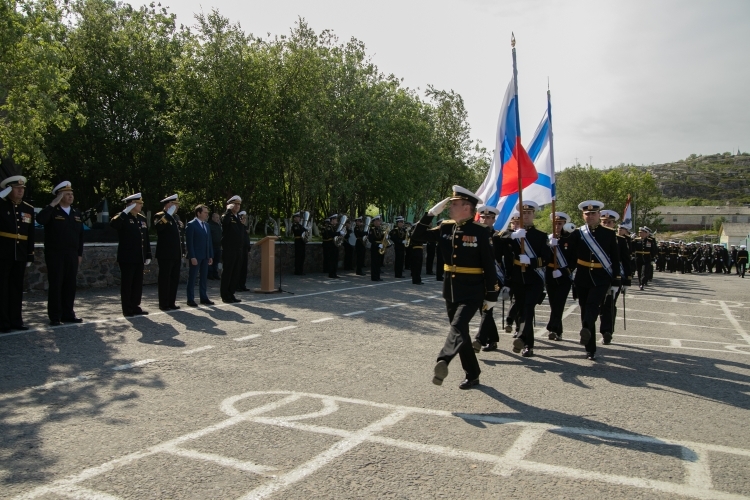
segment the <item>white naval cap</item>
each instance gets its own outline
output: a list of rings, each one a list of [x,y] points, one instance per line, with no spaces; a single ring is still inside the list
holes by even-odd
[[[26,177],[20,175],[16,175],[7,178],[0,182],[0,189],[5,188],[8,186],[25,186],[27,181]]]
[[[550,213],[550,219],[554,221],[555,220],[565,220],[566,222],[570,222],[570,217],[567,213],[563,212],[556,211],[554,214]]]
[[[648,233],[650,234],[653,232],[647,226],[643,226],[639,228],[639,231],[643,231]]]
[[[476,206],[483,203],[483,200],[474,193],[467,189],[461,186],[455,185],[451,188],[453,189],[453,193],[450,199],[453,200],[465,200],[470,202]]]
[[[382,218],[380,214],[377,215],[371,218],[372,221],[378,220],[381,220]]]
[[[52,188],[52,194],[55,195],[62,191],[73,191],[71,182],[69,181],[64,181]]]
[[[397,216],[394,218],[394,222],[402,222],[404,221],[404,217],[402,216]]]
[[[746,245],[740,245],[741,250],[742,249],[746,249],[747,248]]]
[[[142,204],[142,194],[139,192],[122,199],[123,202],[141,202]]]
[[[486,205],[481,205],[477,207],[477,212],[481,215],[485,215],[494,214],[495,216],[499,215],[499,210],[498,208]]]
[[[174,201],[178,201],[178,194],[173,194],[161,200],[160,203],[165,204]]]
[[[332,214],[327,218],[331,219],[335,219],[333,218],[339,219],[339,214],[335,213],[333,214]]]
[[[595,200],[587,200],[582,202],[578,205],[578,209],[585,212],[590,211],[597,211],[601,210],[604,206],[602,202]]]
[[[602,218],[612,219],[616,222],[619,218],[619,214],[612,210],[607,210],[601,210],[600,214]]]
[[[517,210],[513,210],[510,217],[511,217],[511,220],[520,218],[520,212]]]
[[[241,197],[237,195],[233,195],[227,202],[227,204],[237,203],[241,203],[242,201]]]
[[[523,207],[522,207],[524,211],[531,211],[531,210],[535,211],[539,209],[539,205],[535,202],[531,200],[524,200],[523,203]],[[517,203],[516,208],[516,209],[520,211],[519,205]]]

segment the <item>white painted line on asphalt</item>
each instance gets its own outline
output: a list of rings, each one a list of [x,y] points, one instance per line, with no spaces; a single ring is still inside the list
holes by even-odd
[[[245,337],[236,338],[233,340],[240,342],[238,341],[243,341],[252,339],[256,338],[261,337],[261,334],[251,334],[253,335],[243,336]]]
[[[709,466],[709,458],[707,450],[697,447],[690,448],[682,446],[681,449],[682,458],[685,463],[686,475],[686,482],[688,486],[706,489],[711,489],[713,486]]]
[[[387,309],[391,306],[384,306],[382,307],[374,308],[374,311],[378,311]]]
[[[312,320],[311,323],[319,323],[329,321],[335,319],[332,317],[323,317],[325,318],[315,319],[317,320]]]
[[[684,317],[715,320],[718,318],[715,316],[704,316],[684,314],[679,313],[659,311],[637,310],[628,308],[627,310],[630,314],[630,312],[634,312],[650,314],[655,314],[666,315],[674,317]],[[750,322],[747,320],[739,320],[737,321]]]
[[[418,300],[413,300],[410,302],[415,303],[419,303],[424,301],[424,299],[416,299]]]
[[[186,355],[187,355],[207,350],[214,348],[214,346],[212,345],[207,345],[201,347],[186,351],[181,354]]]
[[[677,339],[669,339],[670,345],[672,347],[682,347],[682,343],[681,340]]]
[[[675,347],[671,345],[643,344],[617,343],[616,345],[624,346],[637,347],[643,347],[660,349],[667,348],[674,348],[707,352],[732,353],[738,353],[750,355],[750,351],[744,351],[736,349],[730,349],[731,346],[727,346],[727,349],[723,350],[681,346],[682,347]]]
[[[68,378],[48,383],[38,386],[31,387],[30,390],[46,390],[60,386],[66,385],[80,381],[89,380],[91,377],[84,375],[80,375],[80,376]]]
[[[501,459],[496,465],[492,472],[505,477],[511,476],[514,471],[512,464],[517,461],[523,460],[532,450],[534,445],[547,433],[548,429],[543,427],[527,427],[523,429],[518,437],[505,453]]]
[[[426,297],[426,299],[434,299],[440,297],[437,295],[434,295]]]
[[[297,328],[297,326],[295,325],[290,325],[288,326],[282,327],[270,330],[270,333],[274,333],[288,330]]]
[[[676,303],[678,302],[678,298],[676,297],[672,297],[671,300],[671,302]]]
[[[573,304],[568,307],[563,314],[561,318],[563,320],[569,316],[575,311],[578,306],[577,304]],[[539,328],[535,331],[535,335],[542,335],[547,331],[546,326],[546,325],[540,328]],[[503,319],[504,323],[505,319]]]
[[[732,328],[724,327],[707,326],[703,325],[686,324],[673,322],[664,322],[660,321],[648,320],[636,318],[628,318],[627,321],[642,322],[657,324],[661,324],[673,326],[681,326],[692,327],[702,329],[711,329],[728,330],[732,330]],[[617,318],[619,321],[623,321],[623,318],[618,316]]]
[[[219,465],[257,474],[265,475],[276,468],[273,467],[260,465],[247,461],[242,461],[232,458],[214,454],[200,452],[193,450],[185,449],[175,446],[171,447],[166,447],[163,452],[187,458],[215,463]]]
[[[126,370],[137,367],[149,364],[158,361],[155,359],[147,359],[131,363],[115,366],[110,369],[114,371],[119,371]]]
[[[750,336],[739,323],[733,315],[727,305],[724,301],[718,301],[725,315],[730,322],[734,327],[737,332],[744,340],[750,344]]]
[[[343,314],[343,316],[347,317],[362,314],[366,312],[367,311],[361,310],[360,311],[356,311],[348,313]]]
[[[74,485],[59,488],[54,492],[58,495],[75,499],[86,500],[121,500],[120,497],[115,496],[99,491]]]

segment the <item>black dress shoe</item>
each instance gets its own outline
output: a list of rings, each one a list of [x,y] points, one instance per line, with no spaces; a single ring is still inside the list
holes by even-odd
[[[522,339],[518,338],[517,338],[513,341],[512,345],[512,349],[514,353],[520,353],[525,347],[525,345]]]
[[[238,303],[242,301],[242,300],[235,297],[232,297],[231,299],[233,303]]]
[[[246,292],[251,290],[250,289],[246,287],[243,287],[238,290],[238,291],[242,292]]]
[[[222,302],[225,303],[233,303],[234,301],[233,299],[229,298],[226,298],[222,299]]]
[[[550,332],[552,331],[548,332],[548,339],[551,340],[557,340],[557,334],[554,332]]]
[[[610,345],[611,343],[612,337],[612,333],[608,332],[601,333],[603,338],[602,341],[604,345]]]
[[[198,307],[198,304],[194,301],[187,301],[187,305],[191,307]]]
[[[51,326],[60,326],[62,324],[61,322],[57,320],[52,320],[54,321],[50,321],[49,324]]]
[[[497,349],[497,343],[493,342],[491,342],[482,348],[482,351],[487,352],[492,351],[496,351]]]
[[[478,378],[470,380],[467,378],[462,381],[459,385],[459,389],[465,390],[470,389],[475,386],[479,385],[479,380]]]
[[[180,308],[181,307],[176,305],[172,305],[168,308],[171,310],[179,310]]]
[[[434,376],[432,382],[436,385],[442,385],[443,380],[446,378],[449,372],[448,369],[448,363],[444,360],[439,360],[436,364],[434,368]]]
[[[135,313],[131,312],[123,312],[123,316],[126,317],[132,317],[136,315]]]
[[[580,344],[582,345],[586,345],[589,341],[591,337],[591,335],[590,331],[586,328],[582,328],[580,331]]]
[[[472,342],[472,346],[475,353],[479,353],[482,348],[482,345],[479,341],[475,340]]]
[[[163,311],[167,312],[165,311],[169,311],[172,309],[169,307],[159,307],[159,310]]]
[[[594,361],[595,359],[595,353],[587,353],[586,358],[587,356],[587,360]]]
[[[82,323],[83,321],[83,319],[82,318],[74,317],[72,318],[63,318],[60,320],[64,323]]]
[[[202,299],[200,303],[204,305],[214,305],[215,303],[214,301],[208,300],[204,301]]]
[[[18,326],[11,326],[12,329],[15,330],[21,331],[25,331],[29,330],[29,327],[22,325]]]
[[[534,356],[533,349],[530,348],[525,346],[521,354],[523,358],[524,357],[530,357]]]
[[[142,310],[143,309],[136,311],[133,313],[136,315],[147,315],[149,314],[148,311]]]
[[[417,282],[419,283],[413,283],[411,284],[418,285],[422,285],[425,283],[421,282]]]

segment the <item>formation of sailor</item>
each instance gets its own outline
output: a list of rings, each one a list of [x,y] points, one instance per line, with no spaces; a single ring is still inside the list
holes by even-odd
[[[549,340],[561,341],[563,337],[563,316],[566,302],[572,286],[572,272],[575,268],[575,263],[571,255],[568,240],[571,232],[575,230],[575,226],[570,221],[570,216],[565,212],[557,212],[549,214],[553,224],[553,233],[548,236],[551,243],[553,239],[557,239],[557,245],[552,246],[553,252],[552,261],[546,267],[546,287],[550,310],[550,316],[546,327]]]
[[[477,386],[481,372],[469,330],[469,322],[481,308],[490,309],[495,305],[499,291],[495,269],[495,261],[488,226],[473,221],[477,205],[482,202],[473,192],[459,186],[453,186],[453,195],[441,201],[429,210],[413,230],[411,239],[418,242],[432,241],[437,244],[437,250],[443,254],[445,276],[443,295],[446,305],[450,327],[444,346],[438,356],[434,371],[433,383],[440,386],[448,374],[449,363],[458,354],[466,377],[459,385],[462,390]],[[432,220],[443,211],[449,203],[450,218],[434,228],[430,228]]]
[[[306,250],[306,236],[305,238],[306,229],[301,222],[301,213],[299,212],[293,214],[291,231],[294,238],[294,275],[304,275],[304,266]]]
[[[616,229],[615,225],[619,218],[619,214],[612,210],[601,210],[600,214],[601,226],[618,232],[617,237],[617,243],[619,254],[621,282],[619,288],[612,293],[607,294],[601,308],[600,317],[600,330],[603,344],[608,345],[611,343],[613,337],[617,310],[617,300],[621,292],[625,294],[631,283],[631,241],[621,233],[627,232],[627,228],[623,227]]]
[[[79,266],[82,260],[84,243],[83,224],[80,212],[72,206],[74,199],[72,184],[67,180],[53,187],[52,194],[55,198],[38,213],[36,221],[44,226],[44,244],[48,283],[48,315],[51,327],[64,323],[79,323],[83,320],[78,318],[73,310],[76,292],[76,279]]]
[[[636,256],[636,268],[640,290],[644,290],[650,280],[653,279],[653,262],[657,255],[657,244],[655,239],[651,236],[652,232],[647,226],[639,227],[639,236],[633,240],[632,249]],[[667,258],[670,258],[670,252],[667,252]]]
[[[155,255],[159,266],[158,279],[158,291],[159,309],[163,311],[181,309],[176,303],[177,291],[180,278],[180,270],[184,253],[182,242],[182,238],[184,227],[176,213],[180,205],[177,193],[160,200],[163,205],[163,211],[157,213],[154,217],[153,222],[157,235],[157,245]]]
[[[242,255],[245,244],[246,230],[238,215],[241,210],[242,198],[235,194],[227,202],[226,211],[221,219],[222,229],[222,257],[223,271],[221,276],[220,293],[222,301],[226,303],[235,303],[242,301],[235,296],[239,284],[240,268],[242,262]]]
[[[26,269],[34,260],[34,223],[35,219],[34,208],[23,200],[27,179],[19,175],[6,178],[0,184],[0,332],[7,333],[13,330],[27,330],[22,318],[22,303],[23,285]]]
[[[124,317],[149,314],[140,307],[142,294],[144,267],[151,263],[152,255],[146,218],[141,212],[144,203],[140,192],[122,199],[126,206],[122,211],[111,218],[110,224],[118,233],[119,242],[117,252],[117,260],[120,270],[121,305]]]

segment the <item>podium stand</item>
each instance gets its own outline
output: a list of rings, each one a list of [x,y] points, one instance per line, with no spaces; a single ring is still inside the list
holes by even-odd
[[[278,293],[281,291],[275,288],[275,241],[279,238],[276,236],[266,236],[254,244],[261,247],[261,288],[253,290],[256,293]]]

